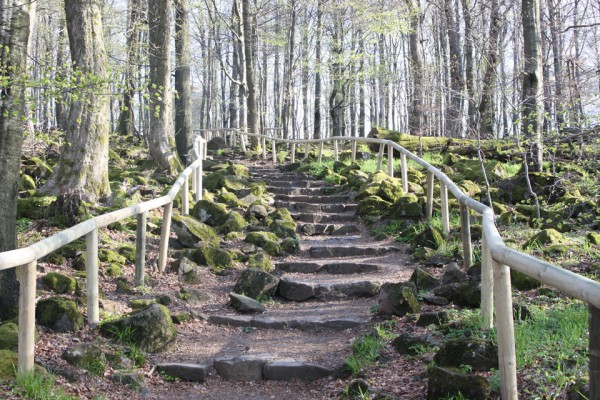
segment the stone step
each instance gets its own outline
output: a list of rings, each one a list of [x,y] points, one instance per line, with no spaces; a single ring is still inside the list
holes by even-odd
[[[309,223],[298,224],[299,231],[308,236],[323,235],[342,235],[354,234],[360,232],[359,226],[354,224],[331,224]]]
[[[260,315],[256,316],[231,314],[225,315],[216,315],[209,317],[208,321],[213,324],[218,325],[225,325],[237,327],[248,327],[279,330],[288,329],[297,329],[305,331],[332,330],[339,331],[349,329],[369,322],[369,320],[356,317],[321,317],[317,316],[299,317],[284,319]]]
[[[353,298],[375,297],[379,293],[379,289],[383,282],[382,280],[372,279],[365,279],[353,280],[347,279],[339,280],[320,279],[316,281],[314,280],[288,277],[284,276],[280,281],[277,291],[278,295],[284,298],[292,301],[319,300],[344,299]]]
[[[317,223],[329,223],[327,222],[336,223],[349,222],[356,221],[357,217],[354,213],[329,213],[325,214],[323,213],[318,214],[312,213],[292,213],[292,217],[298,222]]]
[[[324,378],[335,374],[336,370],[327,367],[323,365],[306,361],[288,358],[282,359],[278,359],[276,354],[263,354],[259,355],[246,355],[219,357],[214,360],[213,366],[221,378],[231,381],[253,381],[270,380],[289,381],[293,380],[312,381]]]
[[[289,262],[281,262],[275,265],[279,270],[290,273],[300,273],[304,274],[315,273],[335,274],[344,275],[366,273],[371,273],[379,271],[385,268],[383,264],[354,262],[339,262],[325,263],[306,261],[291,261]]]
[[[337,246],[333,245],[331,246],[314,246],[309,248],[309,253],[312,258],[326,258],[349,257],[372,256],[382,256],[390,253],[402,251],[397,247],[388,245],[382,246],[358,245],[360,246]]]
[[[287,208],[291,212],[297,211],[300,212],[304,212],[319,213],[323,212],[328,213],[351,212],[356,212],[357,206],[356,204],[315,204],[299,202],[283,201],[279,201],[277,206]]]
[[[306,195],[296,195],[276,194],[275,197],[276,201],[294,202],[298,203],[301,202],[313,204],[317,204],[346,203],[351,202],[353,199],[346,195],[318,195],[314,196]]]
[[[267,191],[274,194],[281,195],[288,195],[292,196],[305,195],[314,196],[318,195],[320,196],[325,195],[329,195],[337,189],[331,186],[315,187],[311,187],[297,188],[291,187],[271,186],[267,186]]]

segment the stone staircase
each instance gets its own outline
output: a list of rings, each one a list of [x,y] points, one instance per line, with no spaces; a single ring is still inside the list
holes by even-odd
[[[338,193],[336,188],[302,174],[284,173],[269,165],[250,165],[251,179],[268,182],[267,191],[273,195],[276,208],[287,208],[297,222],[301,248],[297,255],[275,260],[275,275],[280,278],[275,302],[266,305],[266,313],[251,315],[237,313],[231,308],[222,308],[207,318],[209,332],[219,332],[220,338],[210,337],[222,347],[211,360],[219,379],[227,381],[296,380],[311,381],[344,375],[342,369],[344,361],[351,353],[351,340],[369,330],[380,285],[386,282],[408,281],[414,269],[403,246],[390,240],[376,241],[357,219],[355,206],[350,195]],[[255,398],[246,393],[242,398]],[[206,336],[200,335],[196,339],[200,341]],[[203,379],[210,379],[204,371]],[[190,346],[197,345],[190,339]]]

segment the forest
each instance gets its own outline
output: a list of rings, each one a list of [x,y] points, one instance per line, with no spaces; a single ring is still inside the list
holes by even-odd
[[[233,0],[0,0],[0,252],[11,251],[92,217],[168,191],[164,187],[192,162],[195,137],[218,131],[234,145],[233,132],[268,134],[282,139],[373,138],[393,140],[441,169],[467,194],[494,208],[502,233],[509,236],[508,243],[596,280],[598,247],[585,233],[598,230],[600,215],[595,211],[599,195],[595,173],[599,165],[600,101],[600,2],[594,0]],[[373,235],[382,234],[406,245],[427,228],[382,211],[413,198],[375,195],[373,184],[381,185],[383,147],[358,145],[363,175],[349,173],[357,152],[355,143],[347,171],[338,162],[338,141],[334,148],[297,150],[307,164],[297,170],[356,194],[357,213]],[[402,171],[404,193],[419,196],[421,218],[426,178],[420,166],[394,160],[389,147],[387,172]],[[18,272],[13,268],[0,271],[0,322],[16,317],[19,292]],[[574,236],[556,245],[576,247],[585,242],[585,254],[563,249],[552,254],[530,238],[534,229],[554,229]],[[580,342],[571,356],[574,371],[545,386],[547,398],[557,398],[577,382],[584,369]],[[259,163],[268,144],[275,160],[295,161],[296,147],[277,146],[250,135],[247,154]],[[226,169],[243,181],[253,174],[239,170],[228,150],[219,148],[205,166],[211,175]],[[271,213],[260,223],[277,233],[270,220],[286,219],[265,200],[266,192],[245,181],[245,189],[228,189],[241,197],[234,205],[252,215],[239,192],[257,194]],[[531,376],[529,363],[519,374],[521,395],[542,396],[537,369]],[[204,175],[208,200],[226,203],[227,184],[211,185],[210,175]],[[70,257],[42,261],[52,273],[76,262]],[[415,261],[425,262],[434,256],[428,246],[410,251]],[[223,244],[236,262],[248,263],[248,254],[238,256],[232,246]],[[445,257],[467,259],[465,251],[446,248]],[[349,141],[339,149],[347,163],[351,154]],[[437,344],[426,343],[419,351],[425,358]],[[444,243],[455,244],[445,226]],[[377,168],[369,156],[380,150]],[[511,230],[511,224],[525,224],[520,233]],[[494,370],[480,374],[494,381]],[[148,227],[162,224],[156,215]],[[276,202],[289,195],[275,192]],[[572,312],[569,299],[561,307]],[[104,271],[102,280],[116,278]],[[283,258],[284,250],[270,256]],[[523,294],[527,302],[536,294]],[[257,221],[250,219],[242,231]]]

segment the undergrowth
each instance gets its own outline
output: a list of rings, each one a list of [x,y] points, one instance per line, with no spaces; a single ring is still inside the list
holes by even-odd
[[[78,398],[67,394],[62,388],[57,386],[54,376],[50,374],[44,374],[36,371],[32,371],[27,373],[18,373],[14,382],[15,391],[27,399],[44,400],[75,400]]]

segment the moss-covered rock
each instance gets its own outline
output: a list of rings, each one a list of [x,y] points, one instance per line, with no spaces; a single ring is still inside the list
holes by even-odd
[[[106,275],[106,276],[113,277],[118,277],[123,275],[123,267],[117,264],[110,264],[103,270]]]
[[[426,291],[434,288],[439,285],[439,280],[434,276],[430,273],[420,267],[417,267],[411,276],[410,281],[414,283],[418,291]]]
[[[79,330],[83,327],[84,323],[83,315],[79,311],[75,302],[71,300],[61,297],[54,297],[39,301],[36,307],[36,318],[39,324],[49,327],[54,330],[60,332],[74,332]]]
[[[176,332],[168,308],[158,304],[152,304],[142,309],[135,311],[122,318],[103,323],[100,327],[100,333],[106,336],[118,339],[120,332],[130,332],[129,343],[124,344],[134,344],[139,347],[142,351],[153,352],[151,353],[165,351],[173,347],[176,341]]]
[[[255,299],[262,295],[268,295],[272,296],[275,295],[280,279],[260,269],[250,268],[242,272],[233,290],[233,292],[247,296]]]
[[[511,270],[511,284],[515,289],[525,291],[535,289],[541,286],[541,282],[524,274],[520,272],[515,270]]]
[[[194,206],[191,215],[200,221],[210,226],[215,227],[222,225],[226,221],[228,217],[228,213],[227,207],[223,204],[203,199],[198,201]]]
[[[561,244],[564,242],[564,238],[561,233],[554,229],[544,229],[535,235],[526,242],[523,246],[524,248],[541,247],[551,245]]]
[[[44,196],[42,197],[37,197],[19,198],[17,208],[17,218],[42,219],[49,215],[49,209],[50,205],[56,201],[56,196]]]
[[[194,261],[202,265],[206,265],[214,272],[218,273],[233,266],[233,259],[231,254],[227,251],[219,248],[207,243],[200,242],[198,248],[194,253]]]
[[[393,178],[389,178],[384,180],[380,183],[379,188],[375,194],[386,201],[395,202],[400,196],[404,195],[404,191],[401,184],[398,179]]]
[[[281,254],[281,248],[277,241],[277,237],[274,233],[262,231],[256,232],[249,232],[244,240],[244,242],[253,244],[265,250],[269,255],[276,256]]]
[[[358,214],[362,216],[366,216],[381,215],[381,212],[388,209],[392,204],[392,203],[384,200],[377,196],[369,196],[360,200],[358,204],[357,209]]]
[[[368,174],[359,170],[351,170],[344,176],[346,176],[348,184],[352,189],[358,189],[364,185],[368,180]]]
[[[127,262],[126,258],[115,251],[107,249],[99,249],[98,255],[100,262],[111,264],[123,265]]]
[[[59,273],[51,272],[42,277],[43,282],[53,291],[59,294],[74,293],[76,288],[76,280],[70,277]]]
[[[30,176],[26,174],[22,174],[20,177],[19,182],[19,190],[22,191],[35,190],[36,188],[36,184],[34,179]]]
[[[488,400],[491,390],[490,386],[486,379],[480,376],[466,374],[452,368],[442,368],[433,366],[428,371],[428,387],[427,400],[437,400],[447,398],[450,396],[457,396],[461,395],[465,398],[471,400]]]
[[[298,240],[296,238],[288,237],[283,240],[280,245],[282,251],[283,251],[289,254],[295,254],[299,253],[300,249],[300,244]]]
[[[218,246],[220,242],[220,238],[219,237],[213,228],[203,223],[192,217],[187,216],[176,215],[172,217],[172,225],[179,241],[186,247],[194,247],[199,242],[203,242],[211,244],[214,246]]]
[[[425,248],[437,249],[444,241],[444,236],[442,232],[437,228],[432,226],[428,226],[415,236],[411,243],[411,247],[413,250],[420,247],[422,248],[427,247]]]
[[[15,373],[18,367],[18,353],[14,351],[8,350],[0,350],[0,380],[2,382],[11,380],[15,378]]]
[[[424,216],[423,206],[421,202],[417,196],[412,193],[408,193],[410,194],[400,196],[396,201],[389,209],[387,214],[393,219],[401,219],[405,218],[412,219],[418,219]]]
[[[146,299],[134,299],[129,301],[128,304],[129,307],[135,310],[144,308],[152,304],[157,303],[157,300],[154,298],[148,298]]]
[[[238,198],[234,193],[223,190],[217,196],[218,202],[223,203],[229,207],[238,207],[242,205],[242,204]]]
[[[123,244],[122,244],[118,247],[117,252],[121,255],[126,258],[126,262],[133,263],[135,263],[136,259],[136,246],[130,243],[125,243]]]
[[[248,223],[241,214],[236,211],[230,211],[224,223],[219,227],[218,232],[225,235],[232,232],[241,232],[247,227]]]
[[[227,171],[232,175],[242,178],[247,178],[249,175],[249,168],[246,166],[242,164],[238,164],[230,163],[227,168]]]
[[[588,232],[586,236],[586,241],[589,243],[593,245],[600,245],[600,233],[596,232]]]
[[[291,220],[276,219],[272,221],[269,225],[269,227],[273,233],[280,238],[289,238],[287,237],[296,238],[297,225],[295,221]]]
[[[254,268],[259,269],[266,272],[270,272],[274,269],[271,263],[269,255],[262,251],[257,252],[257,253],[250,255],[248,262],[248,268]]]
[[[401,283],[389,283],[389,282],[382,285],[379,292],[378,303],[378,312],[382,314],[403,316],[409,313],[419,313],[421,306],[417,297],[417,292],[415,284],[413,282]]]
[[[458,338],[456,339],[450,339],[446,341],[434,357],[434,360],[438,366],[447,367],[454,367],[458,368],[462,365],[469,365],[474,371],[488,371],[492,369],[498,369],[498,350],[496,345],[490,340],[475,338]]]

